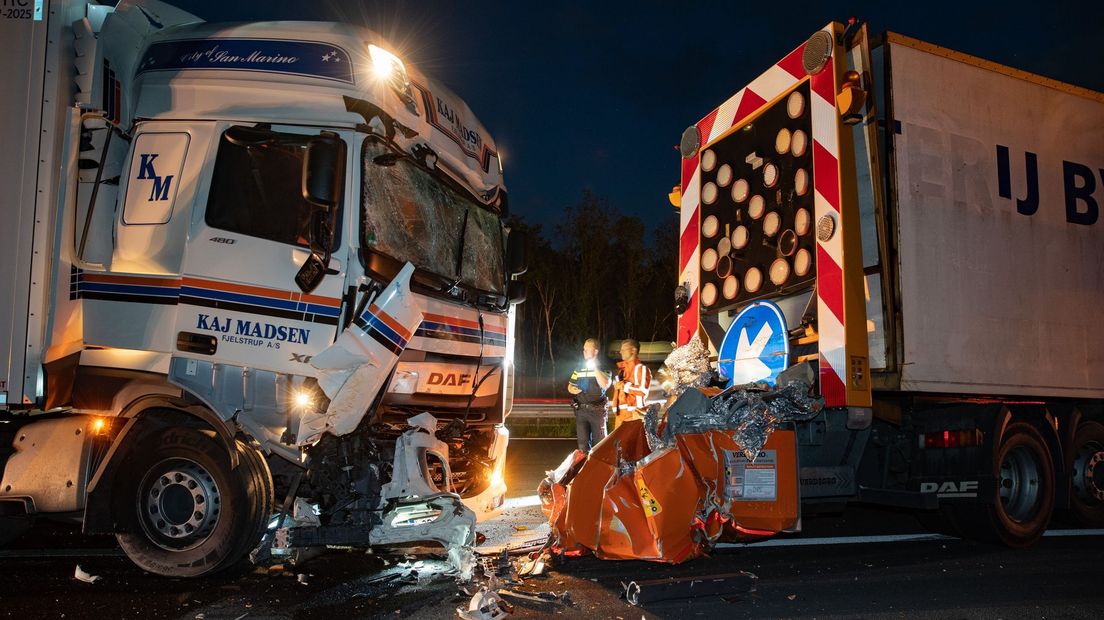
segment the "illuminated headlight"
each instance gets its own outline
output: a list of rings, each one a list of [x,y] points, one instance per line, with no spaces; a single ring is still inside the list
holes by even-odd
[[[805,107],[805,99],[801,93],[795,91],[788,97],[786,105],[787,113],[790,118],[796,119],[804,113]]]
[[[772,237],[777,234],[781,226],[781,217],[777,212],[773,211],[766,214],[763,225],[763,232],[768,237]]]
[[[295,409],[304,411],[312,409],[314,404],[314,395],[309,390],[301,389],[293,392],[292,397],[292,404]]]
[[[750,293],[754,293],[758,291],[762,284],[762,272],[756,267],[751,267],[746,273],[744,277],[744,289]]]
[[[706,283],[702,289],[702,302],[707,306],[711,306],[716,302],[717,296],[717,290],[715,285],[711,283]]]
[[[739,179],[733,184],[732,193],[732,198],[734,202],[741,203],[747,200],[749,192],[749,183],[744,179]]]
[[[749,202],[749,214],[752,219],[758,220],[763,216],[765,209],[765,199],[759,194],[752,196]]]
[[[802,277],[809,273],[812,261],[810,252],[805,248],[798,250],[798,251],[795,257],[794,266],[794,272],[798,277]]]
[[[793,134],[790,140],[790,148],[791,152],[794,157],[801,157],[805,154],[808,144],[807,134],[800,129],[793,132]]]
[[[771,265],[769,269],[769,275],[771,282],[777,286],[780,286],[786,282],[790,274],[790,267],[788,261],[784,258],[777,258]]]
[[[701,167],[704,172],[709,172],[713,170],[716,165],[717,158],[715,152],[711,150],[707,150],[702,153],[701,163]]]
[[[717,186],[712,182],[706,182],[702,189],[702,199],[704,204],[711,204],[716,201],[718,192]]]
[[[716,182],[719,187],[726,187],[731,182],[733,174],[731,166],[727,164],[723,164],[718,170]]]
[[[370,43],[368,47],[373,76],[378,80],[388,82],[404,102],[411,106],[414,101],[406,69],[402,61],[397,56],[386,50]]]
[[[734,230],[731,237],[732,241],[732,247],[737,250],[741,250],[747,246],[750,234],[748,228],[742,225],[738,225]]]
[[[705,217],[702,227],[702,233],[705,237],[710,238],[714,237],[717,233],[719,229],[719,221],[717,217],[713,215]]]
[[[701,266],[704,271],[711,271],[716,268],[718,256],[716,250],[712,248],[708,248],[702,253],[701,262]]]

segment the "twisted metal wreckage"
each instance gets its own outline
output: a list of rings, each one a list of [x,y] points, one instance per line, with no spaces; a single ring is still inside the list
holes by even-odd
[[[539,493],[557,549],[570,556],[590,552],[602,559],[636,559],[677,563],[706,554],[717,542],[746,540],[793,529],[798,521],[798,480],[795,435],[789,424],[816,416],[823,409],[823,399],[810,397],[811,371],[807,364],[799,364],[780,375],[775,387],[760,382],[723,389],[708,387],[714,378],[704,345],[696,338],[667,357],[667,406],[652,406],[644,421],[625,422],[587,454],[576,450],[540,484]]]

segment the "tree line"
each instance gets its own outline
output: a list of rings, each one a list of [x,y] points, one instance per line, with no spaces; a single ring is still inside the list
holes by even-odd
[[[611,341],[632,338],[642,341],[669,341],[675,338],[674,288],[677,280],[678,232],[677,215],[673,211],[663,221],[646,223],[638,217],[613,210],[606,199],[585,190],[578,203],[567,208],[557,223],[547,228],[513,215],[506,222],[511,229],[527,233],[529,265],[527,273],[519,277],[528,283],[528,300],[517,307],[515,357],[516,396],[562,396],[559,389],[579,357],[582,343],[588,337],[598,338],[604,355]]]

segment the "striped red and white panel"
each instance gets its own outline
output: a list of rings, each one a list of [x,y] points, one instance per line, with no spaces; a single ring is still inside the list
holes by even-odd
[[[840,201],[838,119],[835,108],[835,61],[830,61],[824,70],[811,77],[811,104],[813,149],[815,222],[830,214],[836,225],[836,233],[826,242],[817,241],[817,281],[821,392],[828,406],[842,406],[847,403],[844,377],[846,353],[843,306],[842,233],[840,226]],[[804,43],[696,123],[702,146],[709,144],[731,128],[742,124],[766,104],[794,87],[806,77],[802,62]],[[689,309],[679,317],[678,344],[685,344],[699,330],[700,312],[698,298],[700,239],[700,176],[699,155],[682,160],[680,234],[680,282],[688,283],[691,292]],[[834,38],[835,32],[831,24],[822,29]],[[711,352],[715,352],[716,344],[709,343]]]

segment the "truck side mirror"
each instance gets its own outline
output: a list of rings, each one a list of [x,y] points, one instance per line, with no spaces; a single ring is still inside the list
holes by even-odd
[[[507,292],[508,303],[511,305],[515,305],[523,303],[527,297],[527,282],[516,280],[512,280],[508,283]]]
[[[524,274],[527,270],[528,264],[528,241],[526,232],[518,230],[510,232],[507,242],[506,258],[508,275],[512,276]]]
[[[345,156],[345,144],[334,132],[323,132],[309,140],[303,162],[301,187],[303,198],[311,204],[326,210],[336,209],[341,202]]]

